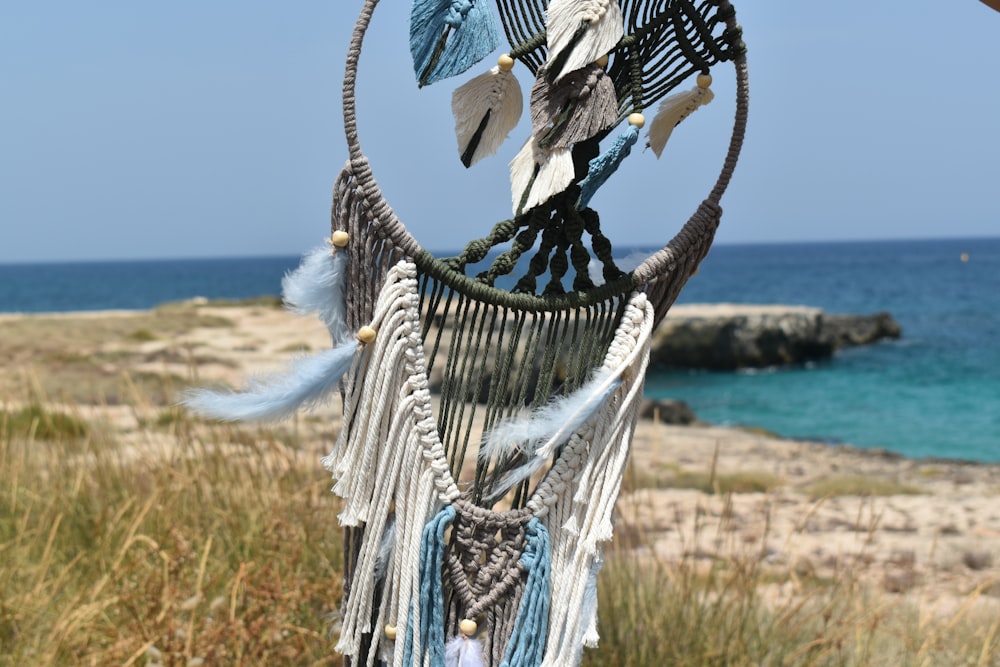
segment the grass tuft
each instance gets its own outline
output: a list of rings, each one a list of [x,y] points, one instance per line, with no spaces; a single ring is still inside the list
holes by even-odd
[[[83,420],[63,412],[49,410],[39,403],[33,402],[28,405],[12,412],[0,411],[0,436],[6,439],[13,438],[24,438],[48,441],[80,440],[90,433],[90,426]]]
[[[805,487],[804,492],[813,498],[818,498],[842,496],[880,496],[917,495],[923,492],[918,487],[879,477],[860,475],[844,475],[821,479]]]
[[[686,489],[697,490],[707,494],[752,493],[765,493],[782,486],[782,481],[775,475],[765,471],[742,471],[734,473],[714,473],[710,471],[696,471],[683,469],[679,466],[667,464],[640,471],[632,466],[625,480],[625,491],[633,491],[640,488],[655,489]]]
[[[129,341],[139,342],[148,342],[157,340],[158,336],[149,329],[144,327],[133,330],[126,337]]]

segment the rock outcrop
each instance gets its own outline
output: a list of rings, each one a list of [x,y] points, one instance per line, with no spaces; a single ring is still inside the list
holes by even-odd
[[[713,370],[730,370],[791,365],[830,358],[837,349],[847,346],[871,343],[886,338],[899,338],[902,330],[889,313],[869,315],[829,315],[817,308],[800,306],[723,304],[674,305],[654,335],[650,364],[655,367],[693,368]]]
[[[840,348],[874,343],[884,339],[897,339],[901,337],[902,331],[900,326],[890,313],[884,311],[870,315],[832,314],[824,314],[822,321],[822,328],[823,336],[831,340],[836,348]]]
[[[691,425],[699,422],[698,417],[687,403],[681,400],[671,399],[653,399],[647,398],[642,401],[639,411],[640,419],[654,420],[661,424],[680,425]]]

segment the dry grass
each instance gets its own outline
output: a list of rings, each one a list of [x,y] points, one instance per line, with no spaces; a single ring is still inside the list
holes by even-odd
[[[341,597],[341,534],[336,522],[337,506],[324,473],[292,447],[264,437],[243,434],[244,445],[232,445],[234,428],[204,426],[176,416],[162,424],[175,454],[163,458],[153,450],[127,453],[115,442],[101,442],[88,435],[70,451],[60,439],[41,443],[38,430],[25,434],[8,428],[0,441],[0,478],[9,481],[0,497],[0,665],[198,664],[254,665],[269,664],[336,664],[328,631]]]
[[[847,567],[833,579],[821,580],[786,569],[769,568],[764,553],[748,546],[738,557],[707,560],[693,549],[680,561],[668,562],[649,556],[649,549],[613,549],[599,582],[599,648],[584,653],[584,667],[642,667],[653,664],[680,667],[797,667],[968,666],[987,667],[1000,665],[1000,618],[978,606],[984,590],[973,591],[955,612],[921,614],[916,607],[863,584],[857,572]],[[641,544],[650,540],[639,528],[624,526]]]
[[[174,388],[183,385],[184,378],[164,373],[133,371],[137,363],[162,360],[148,357],[142,350],[142,344],[152,341],[169,341],[196,328],[230,328],[234,323],[226,318],[201,312],[192,304],[179,304],[146,311],[107,314],[49,315],[30,315],[0,318],[0,348],[5,360],[5,373],[0,376],[0,395],[13,396],[27,383],[35,385],[39,393],[70,403],[87,404],[122,404],[129,400],[130,383],[147,396],[160,403],[166,402]],[[184,362],[196,363],[200,361],[192,349],[177,348],[174,353]]]

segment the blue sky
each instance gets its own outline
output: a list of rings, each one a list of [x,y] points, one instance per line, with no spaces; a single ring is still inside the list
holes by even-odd
[[[327,232],[330,188],[346,157],[340,113],[339,90],[347,42],[360,1],[342,0],[172,2],[36,0],[3,4],[0,14],[0,262],[88,259],[295,255],[321,242]],[[1000,208],[996,200],[1000,120],[1000,16],[974,0],[896,3],[847,0],[837,3],[769,0],[736,3],[749,48],[752,92],[750,131],[735,180],[723,202],[726,212],[718,240],[732,242],[991,236],[1000,234]],[[528,134],[523,122],[497,156],[466,171],[457,160],[449,101],[454,87],[491,64],[492,59],[463,76],[418,91],[412,78],[406,38],[409,2],[382,0],[363,58],[359,96],[362,141],[389,201],[426,248],[453,249],[509,215],[507,164]],[[673,234],[708,191],[721,165],[733,113],[731,68],[715,71],[717,100],[679,126],[661,160],[638,150],[592,202],[616,244],[662,244]]]

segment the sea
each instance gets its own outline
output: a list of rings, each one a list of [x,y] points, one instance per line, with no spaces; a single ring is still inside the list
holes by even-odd
[[[680,303],[718,303],[797,304],[819,307],[830,313],[891,313],[902,326],[902,339],[839,351],[832,360],[795,367],[736,372],[652,372],[647,379],[647,396],[685,400],[703,421],[763,429],[785,437],[889,450],[907,456],[1000,462],[1000,238],[971,239],[716,245],[680,297]],[[241,258],[0,265],[0,312],[36,312],[149,308],[165,302],[197,297],[234,299],[279,294],[281,277],[298,264],[298,257]]]

